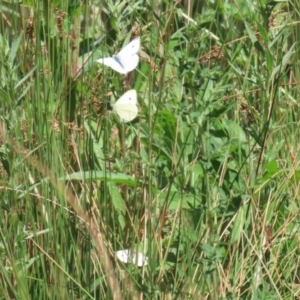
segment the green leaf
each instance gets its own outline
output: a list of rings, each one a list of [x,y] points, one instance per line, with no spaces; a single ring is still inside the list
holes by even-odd
[[[18,38],[13,41],[10,51],[9,56],[9,61],[11,64],[12,65],[15,59],[17,51],[18,51],[19,47],[23,37],[23,30],[20,35],[19,34]]]
[[[276,161],[274,160],[269,162],[268,162],[267,166],[267,170],[269,174],[275,174],[278,170],[278,166]]]
[[[124,201],[116,184],[112,183],[108,185],[108,189],[109,188],[112,201],[112,203],[114,207],[118,213],[118,220],[121,227],[123,230],[125,227],[125,219],[124,217],[126,213],[126,206]]]

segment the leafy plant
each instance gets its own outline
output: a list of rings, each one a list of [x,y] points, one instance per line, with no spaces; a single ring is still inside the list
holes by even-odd
[[[72,1],[27,1],[22,4],[1,1],[0,28],[0,94],[2,99],[0,130],[0,250],[1,262],[0,297],[4,299],[20,298],[43,299],[139,299],[295,299],[299,297],[298,238],[299,225],[298,184],[298,97],[298,3],[282,1],[260,2],[139,1],[109,1],[92,1],[90,5]],[[125,76],[95,62],[98,58],[117,53],[136,36],[141,37],[140,63],[135,71]],[[128,89],[137,89],[139,114],[133,121],[124,124],[111,109],[116,100]],[[146,262],[134,261],[130,253]]]

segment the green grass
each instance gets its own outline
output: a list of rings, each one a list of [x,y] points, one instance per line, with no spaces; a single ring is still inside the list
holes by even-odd
[[[299,46],[299,4],[295,1],[239,1],[235,2],[191,1],[94,1],[93,5],[79,5],[74,1],[26,1],[21,5],[12,5],[0,0],[0,113],[0,299],[299,299],[300,289],[299,246],[299,171]],[[127,79],[127,88],[124,83],[125,77],[94,61],[98,58],[114,54],[136,36],[141,36],[140,65]],[[129,88],[137,89],[139,114],[134,121],[125,124],[108,108]],[[148,258],[148,266],[138,267],[134,263],[122,264],[114,254],[121,249],[143,252]]]

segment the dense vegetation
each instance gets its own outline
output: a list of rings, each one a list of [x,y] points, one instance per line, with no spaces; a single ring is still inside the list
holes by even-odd
[[[0,112],[0,299],[296,299],[300,298],[299,237],[299,125],[299,3],[295,1],[173,1],[169,0],[97,1],[88,4],[77,1],[23,1],[22,5],[0,0]],[[94,62],[98,58],[115,54],[137,36],[141,36],[140,62],[137,69],[125,76]],[[113,104],[127,89],[136,89],[138,96],[138,117],[125,124],[111,108]],[[122,263],[116,256],[116,250],[129,249],[146,255],[149,263],[141,268],[134,263]]]

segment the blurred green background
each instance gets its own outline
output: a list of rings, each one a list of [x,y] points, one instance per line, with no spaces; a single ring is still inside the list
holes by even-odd
[[[295,1],[173,1],[169,0],[105,1],[0,1],[0,281],[0,299],[299,299],[300,290],[299,247],[299,189],[300,185],[299,148],[299,3]],[[138,68],[125,77],[94,60],[115,54],[137,36],[141,36],[140,62]],[[137,89],[139,114],[133,122],[123,123],[110,107],[127,89]],[[116,258],[116,252],[122,248],[142,253],[148,258],[148,265],[139,268],[134,262],[124,263]]]

